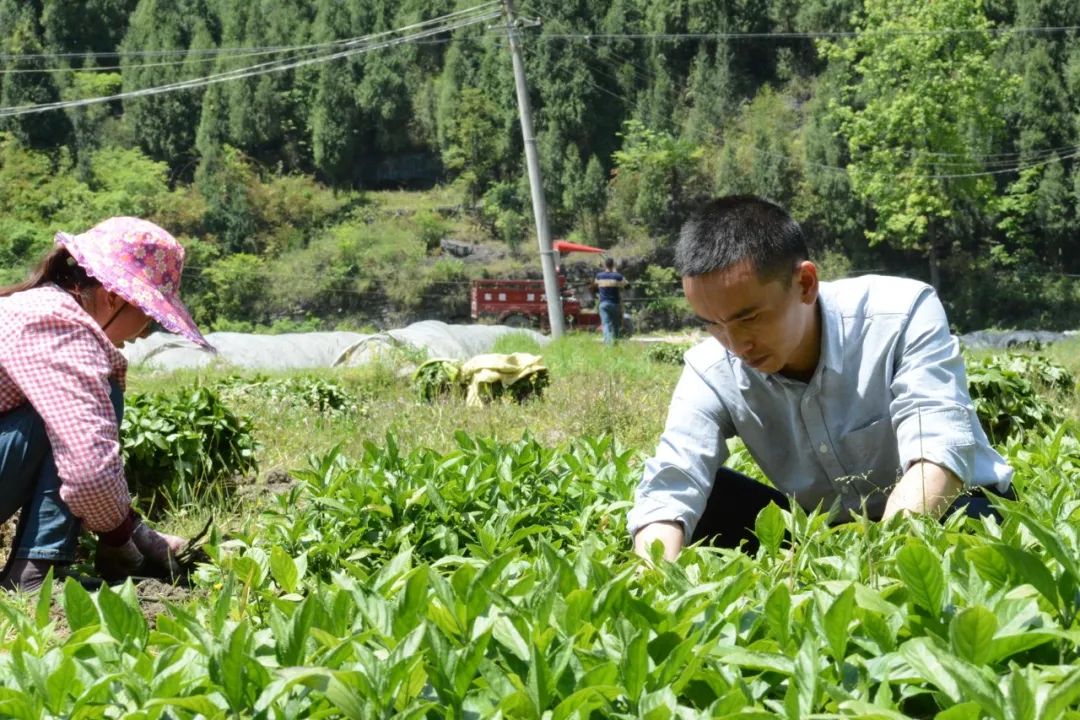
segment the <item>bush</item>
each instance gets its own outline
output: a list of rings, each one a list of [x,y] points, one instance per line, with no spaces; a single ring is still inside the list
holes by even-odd
[[[234,477],[256,471],[256,443],[252,434],[250,419],[236,415],[223,405],[217,394],[205,387],[190,387],[170,393],[135,394],[127,398],[121,433],[126,476],[132,493],[137,496],[147,514],[152,515],[163,510],[201,502],[212,497],[222,500],[227,495]]]
[[[433,212],[429,211],[423,211],[413,216],[413,222],[417,229],[418,235],[429,253],[440,247],[440,241],[451,233],[451,225]]]

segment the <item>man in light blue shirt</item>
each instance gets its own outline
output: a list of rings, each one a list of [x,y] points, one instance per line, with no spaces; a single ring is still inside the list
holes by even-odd
[[[780,207],[754,196],[734,196],[712,201],[683,226],[675,256],[688,301],[712,337],[687,352],[683,374],[676,387],[658,449],[647,463],[627,522],[640,555],[659,539],[669,560],[674,558],[686,541],[706,540],[723,546],[756,545],[752,530],[756,514],[772,500],[785,507],[790,497],[807,509],[836,507],[842,519],[865,508],[868,517],[886,519],[899,513],[926,513],[936,517],[960,507],[975,515],[991,512],[982,490],[1011,496],[1011,469],[990,445],[973,409],[957,340],[950,333],[942,305],[932,287],[910,280],[877,275],[820,284],[799,225]],[[726,439],[738,436],[776,489],[721,466],[728,456]]]

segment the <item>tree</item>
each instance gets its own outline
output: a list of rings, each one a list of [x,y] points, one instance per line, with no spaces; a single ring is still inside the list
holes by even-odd
[[[41,71],[53,62],[42,57],[44,49],[33,4],[29,4],[20,11],[11,7],[3,8],[0,16],[12,22],[10,34],[2,46],[4,54],[27,56],[13,61],[8,65],[0,97],[0,105],[6,107],[29,106],[50,103],[60,100],[60,92],[52,74]],[[26,145],[37,148],[56,147],[66,143],[70,138],[71,126],[63,112],[51,111],[0,119],[0,131],[8,131]]]
[[[579,225],[585,230],[592,241],[597,242],[600,237],[600,218],[606,205],[608,180],[601,164],[595,156],[590,156],[587,164],[583,166],[576,148],[571,145],[567,150],[567,166],[575,166],[577,170],[569,182],[565,184],[562,201],[563,206],[570,212],[574,214]]]
[[[870,224],[866,206],[853,192],[848,175],[843,168],[848,162],[847,146],[840,134],[838,118],[827,108],[833,94],[831,74],[827,73],[818,82],[812,99],[804,107],[805,119],[796,141],[796,146],[802,149],[798,162],[801,169],[801,181],[792,209],[793,215],[797,217],[813,243],[820,249],[840,250],[857,261],[864,259],[870,262],[864,231]],[[873,265],[858,265],[865,268]]]
[[[229,252],[256,252],[261,249],[255,236],[258,222],[257,214],[258,210],[251,201],[250,190],[256,179],[255,173],[249,162],[238,150],[226,145],[211,148],[204,156],[195,177],[195,184],[206,201],[205,226],[221,239],[223,247]]]
[[[696,56],[686,87],[686,100],[688,105],[682,126],[684,133],[700,142],[710,139],[730,116],[735,101],[733,83],[729,67],[729,51],[727,43],[717,42],[714,55],[704,45]]]
[[[443,161],[447,168],[457,174],[457,182],[463,190],[470,205],[475,206],[495,177],[500,147],[500,139],[496,117],[497,111],[491,99],[479,89],[466,87],[457,96],[456,111],[444,132],[447,145],[443,153]]]
[[[104,144],[106,136],[105,125],[113,119],[112,110],[108,104],[100,103],[78,107],[68,108],[65,112],[72,126],[74,150],[77,158],[79,172],[84,180],[88,178],[90,170],[89,162],[92,155]],[[62,92],[62,97],[65,101],[104,96],[115,94],[121,89],[122,79],[120,73],[95,71],[92,57],[83,70],[71,73],[66,85]]]
[[[121,48],[127,52],[122,61],[123,90],[127,92],[165,85],[185,79],[207,75],[211,65],[199,50],[214,46],[205,21],[207,11],[198,0],[140,0]],[[124,105],[125,119],[143,150],[156,159],[165,161],[175,168],[183,168],[189,165],[195,154],[196,136],[204,90],[194,89],[126,100]],[[174,53],[180,48],[193,50],[182,64],[173,64],[185,58]],[[160,52],[165,55],[144,54]]]
[[[865,233],[872,244],[886,242],[899,248],[924,252],[929,260],[931,283],[940,286],[939,259],[949,244],[950,223],[970,209],[986,213],[994,191],[992,179],[975,174],[983,168],[980,161],[1004,130],[1000,113],[1013,79],[993,66],[991,59],[1000,42],[991,38],[980,0],[867,0],[857,36],[850,42],[825,46],[829,57],[846,68],[848,77],[832,107],[850,151],[849,172],[853,191],[875,209],[877,227]],[[961,32],[937,32],[952,28]]]
[[[337,184],[348,183],[355,177],[356,155],[358,146],[360,115],[353,89],[359,80],[355,61],[350,58],[323,63],[319,68],[314,101],[310,115],[312,148],[315,167],[326,180]],[[313,33],[315,42],[330,42],[355,36],[352,19],[346,6],[336,0],[320,0]]]
[[[716,190],[722,194],[748,193],[767,197],[784,206],[792,204],[800,174],[797,154],[791,146],[800,119],[786,95],[778,94],[768,86],[764,86],[750,103],[745,105],[738,119],[725,134],[716,177]]]
[[[677,138],[669,133],[652,130],[635,119],[626,123],[623,135],[623,147],[613,155],[616,165],[613,184],[613,200],[616,210],[625,222],[641,223],[654,235],[670,237],[685,216],[688,203],[693,201],[702,184],[701,172],[702,148],[689,140]]]
[[[139,0],[42,0],[40,19],[43,30],[43,39],[50,51],[57,53],[69,53],[92,52],[105,53],[114,51],[124,37],[130,17]]]

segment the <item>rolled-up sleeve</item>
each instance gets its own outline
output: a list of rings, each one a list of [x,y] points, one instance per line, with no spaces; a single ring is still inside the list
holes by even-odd
[[[43,420],[61,480],[60,496],[88,531],[100,532],[112,530],[125,521],[131,508],[131,498],[124,478],[117,420],[110,398],[109,379],[113,369],[97,338],[83,326],[53,316],[25,323],[15,342],[0,351],[0,364]]]
[[[733,424],[718,394],[691,365],[687,364],[673,394],[666,425],[655,455],[646,461],[643,477],[636,491],[634,506],[628,514],[627,525],[631,536],[647,524],[662,521],[679,521],[688,537],[692,534],[705,508],[717,471],[728,456],[726,439],[734,435]]]
[[[926,460],[947,468],[967,485],[986,485],[1002,481],[1002,474],[1012,475],[1002,460],[999,472],[977,473],[977,455],[986,443],[968,392],[964,363],[957,340],[950,334],[943,306],[932,288],[927,287],[916,298],[907,323],[899,339],[892,388],[893,399],[889,407],[897,443],[901,467],[905,472],[915,461]]]

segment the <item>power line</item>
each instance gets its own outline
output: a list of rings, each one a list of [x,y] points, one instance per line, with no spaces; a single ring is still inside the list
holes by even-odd
[[[134,91],[123,92],[105,96],[27,106],[0,107],[0,118],[13,117],[50,111],[162,94],[175,91],[196,89],[214,84],[323,63],[355,55],[408,43],[497,18],[500,12],[494,11],[477,15],[448,24],[423,30],[408,36],[377,42],[370,42],[368,37],[339,42],[354,46],[334,53],[299,60],[289,59],[271,61],[202,77]],[[392,34],[399,31],[393,31],[369,37],[378,37]],[[442,18],[423,23],[433,23]]]
[[[275,54],[279,54],[286,51],[286,49],[269,51],[260,50],[249,53],[233,54],[222,56],[189,57],[183,60],[104,66],[83,66],[79,67],[67,66],[32,68],[0,69],[0,75],[35,74],[45,73],[56,74],[93,73],[138,70],[145,68],[172,67],[183,66],[193,63],[206,63],[224,60],[231,60]],[[470,38],[439,38],[417,40],[409,44],[422,45],[441,45]],[[350,41],[356,42],[359,38]]]
[[[352,39],[310,44],[269,46],[241,46],[218,48],[183,48],[160,50],[122,50],[99,52],[53,53],[0,54],[0,61],[46,59],[86,59],[138,57],[164,57],[182,55],[203,55],[214,56],[233,53],[245,54],[249,53],[268,54],[294,52],[309,50],[328,49],[334,46],[360,39]],[[431,19],[411,24],[394,30],[362,36],[368,38],[419,29],[430,24],[456,18],[484,9],[498,6],[498,0],[490,0],[472,7],[450,13]]]
[[[132,70],[147,68],[184,66],[190,63],[205,63],[218,61],[222,56],[205,55],[193,58],[189,57],[182,60],[107,66],[72,67],[68,66],[36,68],[20,68],[0,70],[0,75],[50,73],[78,73]],[[226,55],[223,59],[232,60],[283,53],[285,50],[253,50],[252,52]]]
[[[839,31],[826,30],[789,32],[780,31],[766,32],[654,33],[546,33],[535,38],[541,40],[594,40],[617,39],[670,40],[693,39],[736,40],[746,39],[759,40],[820,39],[853,37],[871,35],[906,36],[929,36],[975,34],[1008,35],[1033,34],[1059,34],[1080,31],[1080,26],[1012,26],[1008,27],[968,28],[946,28],[934,30],[886,29]],[[202,55],[209,56],[287,53],[326,47],[330,44],[309,44],[303,45],[252,46],[150,50],[123,50],[91,52],[0,54],[0,61],[21,61],[41,59],[88,59],[142,57],[158,57]],[[450,18],[484,8],[496,6],[499,2],[485,2],[471,8],[442,16],[440,20]],[[420,26],[416,24],[399,30]]]
[[[885,29],[837,31],[757,32],[663,33],[545,33],[536,38],[540,40],[580,40],[584,41],[618,39],[667,40],[700,39],[705,40],[776,40],[845,38],[883,35],[900,37],[943,36],[974,34],[1005,35],[1034,34],[1058,34],[1080,31],[1080,26],[1062,26],[1024,27],[1015,26],[1011,27],[965,28],[944,28],[935,30]]]
[[[899,172],[894,175],[898,179],[916,179],[939,180],[964,179],[993,176],[1014,173],[1050,164],[1080,157],[1080,147],[1073,147],[1071,153],[1062,155],[1054,155],[1034,162],[1020,163],[1007,167],[991,170],[982,170],[965,173],[936,173],[932,174]],[[850,166],[836,166],[793,157],[785,154],[772,152],[753,146],[745,146],[745,148],[757,154],[775,158],[789,163],[805,165],[827,171],[850,174]],[[975,161],[969,164],[980,164]],[[874,169],[869,172],[879,172]]]

